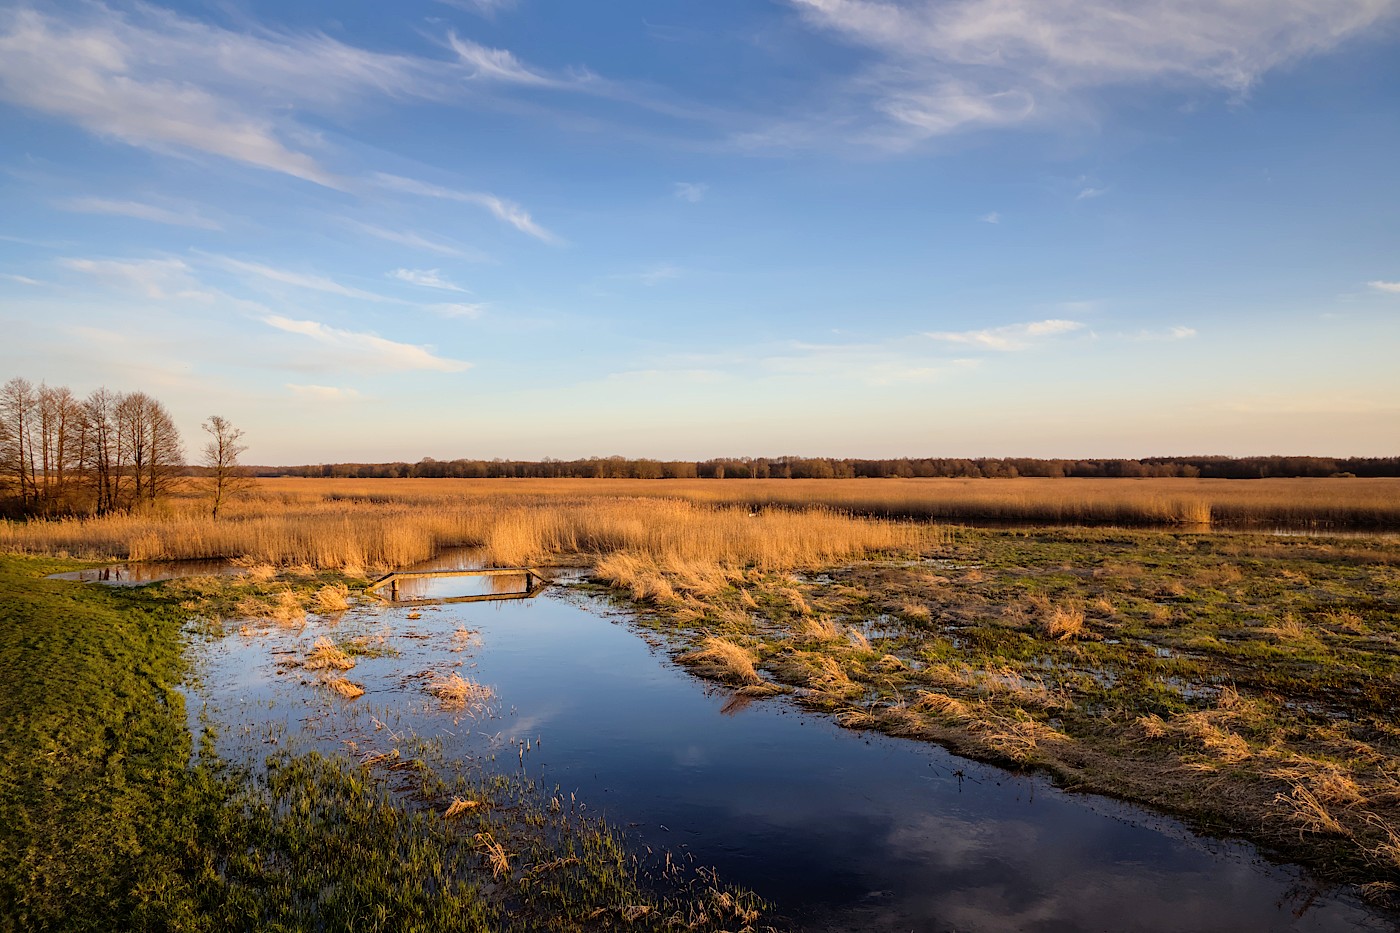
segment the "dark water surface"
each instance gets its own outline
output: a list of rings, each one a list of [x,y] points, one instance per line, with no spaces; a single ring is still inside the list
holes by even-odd
[[[1039,778],[1019,776],[961,759],[927,744],[851,732],[780,699],[746,702],[688,676],[619,613],[598,602],[557,588],[534,600],[404,608],[362,608],[294,630],[278,629],[197,644],[200,684],[191,698],[192,717],[206,701],[208,714],[220,724],[223,753],[256,760],[292,735],[315,747],[361,754],[386,751],[407,732],[441,738],[451,758],[479,758],[493,768],[524,771],[569,793],[627,833],[639,851],[669,849],[678,859],[718,867],[721,878],[756,890],[792,928],[811,931],[1083,931],[1392,930],[1394,923],[1338,892],[1319,889],[1298,869],[1266,863],[1250,846],[1197,838],[1177,822],[1102,798],[1061,793]],[[367,695],[348,702],[314,684],[314,675],[277,662],[305,655],[322,634],[382,636],[398,657],[366,658],[345,675],[364,686]],[[442,711],[424,689],[427,676],[454,671],[495,689],[491,714],[476,719]]]

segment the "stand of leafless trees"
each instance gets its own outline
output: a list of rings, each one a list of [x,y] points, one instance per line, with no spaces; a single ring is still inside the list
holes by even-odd
[[[184,473],[184,456],[180,436],[165,405],[143,392],[119,393],[102,388],[81,400],[66,387],[35,386],[27,380],[15,377],[0,387],[0,494],[12,514],[51,515],[129,511],[155,502],[174,488]]]

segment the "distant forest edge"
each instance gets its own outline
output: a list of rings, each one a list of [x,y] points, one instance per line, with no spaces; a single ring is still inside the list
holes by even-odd
[[[417,462],[347,463],[249,467],[259,477],[356,478],[481,478],[714,479],[787,479],[906,478],[1145,478],[1149,477],[1236,479],[1356,477],[1400,477],[1400,457],[1334,458],[1303,456],[1268,456],[1237,458],[1218,456],[1159,457],[1136,459],[928,458],[869,459],[783,456],[751,458],[719,458],[701,461],[638,459],[615,456],[569,460],[545,459],[541,461],[461,459],[447,461],[425,458]]]

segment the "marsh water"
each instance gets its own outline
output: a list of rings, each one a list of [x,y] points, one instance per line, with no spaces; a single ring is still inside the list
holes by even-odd
[[[775,906],[767,922],[803,931],[1014,930],[1394,930],[1394,923],[1339,892],[1321,888],[1296,868],[1271,864],[1248,845],[1201,838],[1174,821],[1103,798],[1062,793],[1043,780],[973,763],[930,745],[845,730],[780,698],[749,701],[697,680],[674,665],[656,638],[599,599],[558,585],[535,599],[416,607],[363,606],[299,629],[273,628],[196,644],[198,677],[189,708],[220,723],[222,753],[254,762],[282,743],[361,755],[386,752],[407,733],[440,740],[448,757],[526,774],[568,794],[624,832],[638,852],[716,868],[723,880],[753,889]],[[361,636],[394,650],[391,656],[363,657],[348,674],[366,694],[349,702],[316,685],[315,675],[289,664],[326,633],[339,640]],[[454,671],[494,690],[489,711],[473,716],[443,710],[424,689],[428,678]]]

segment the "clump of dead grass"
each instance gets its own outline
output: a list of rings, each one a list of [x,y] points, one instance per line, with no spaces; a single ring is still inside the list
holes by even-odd
[[[322,636],[315,641],[313,651],[309,653],[302,666],[308,670],[328,670],[345,671],[355,667],[356,661],[327,637]]]
[[[464,678],[459,674],[454,672],[448,675],[436,677],[427,686],[427,691],[436,698],[444,709],[455,711],[476,713],[485,710],[487,702],[494,696],[494,691],[489,687]]]
[[[344,677],[337,675],[328,675],[321,678],[320,684],[335,693],[347,699],[354,699],[364,695],[365,691],[362,685],[351,681]]]
[[[350,595],[348,587],[343,583],[333,583],[321,587],[312,598],[312,604],[316,611],[322,614],[330,614],[347,610],[350,606]]]
[[[675,661],[690,668],[702,677],[738,686],[756,686],[765,683],[755,669],[754,657],[747,649],[726,639],[718,637],[705,638],[701,648],[678,656]]]

